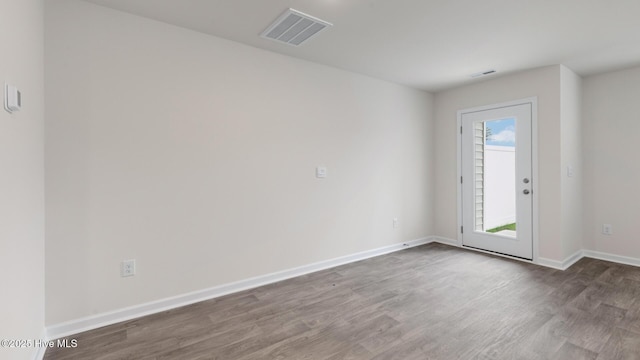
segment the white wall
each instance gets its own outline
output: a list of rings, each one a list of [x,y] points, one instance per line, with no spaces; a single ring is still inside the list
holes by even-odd
[[[457,238],[456,110],[534,96],[538,96],[539,221],[539,256],[560,262],[581,248],[640,258],[640,245],[634,240],[633,226],[638,217],[633,196],[640,174],[629,157],[640,124],[633,105],[640,90],[640,67],[581,79],[561,64],[492,79],[432,95],[370,78],[290,58],[74,0],[47,2],[46,14],[47,176],[47,324],[54,324],[259,275],[434,234],[453,239]],[[20,114],[1,116],[3,169],[15,176],[1,178],[10,201],[2,204],[2,267],[29,264],[29,284],[15,280],[6,286],[19,297],[3,298],[2,324],[12,324],[10,336],[35,337],[42,326],[42,250],[42,173],[41,102],[38,46],[41,42],[40,2],[12,1],[19,12],[3,11],[1,26],[24,26],[25,40],[16,45],[18,56],[0,58],[0,75],[20,85],[28,105]],[[125,279],[119,278],[118,263],[124,258],[137,258],[139,275]],[[327,165],[330,176],[323,181],[313,178],[315,165]],[[601,223],[614,224],[613,236],[600,235]],[[401,229],[392,229],[392,217],[400,218]],[[6,44],[14,31],[3,31]],[[567,166],[573,167],[574,177],[567,176]]]
[[[539,174],[538,180],[539,218],[539,256],[559,261],[564,259],[564,251],[562,242],[561,209],[561,191],[560,178],[561,174],[560,147],[561,114],[560,101],[560,79],[561,67],[556,65],[531,70],[507,76],[500,77],[438,93],[435,98],[435,142],[437,153],[435,168],[435,199],[436,209],[434,222],[436,234],[451,239],[457,239],[457,187],[459,183],[457,176],[457,158],[456,139],[458,132],[456,126],[456,115],[458,110],[487,105],[536,96],[538,100],[538,152]]]
[[[0,94],[4,95],[4,82],[16,85],[22,93],[23,109],[10,115],[0,105],[0,273],[2,277],[2,287],[0,299],[0,339],[38,339],[43,337],[44,325],[44,184],[43,145],[43,2],[39,0],[3,0],[0,15],[0,42],[2,49],[0,60]],[[37,350],[32,347],[17,349],[0,347],[0,359],[33,359]]]
[[[46,9],[46,92],[47,118],[46,138],[47,212],[47,324],[54,324],[339,256],[432,235],[432,96],[428,93],[252,48],[247,46],[73,0],[48,1]],[[119,261],[130,258],[137,259],[138,275],[129,279],[119,277]],[[328,179],[320,180],[314,177],[316,165],[328,166]],[[400,219],[400,229],[391,227],[394,216]]]
[[[629,69],[587,77],[583,81],[584,157],[585,177],[584,192],[586,201],[585,210],[585,247],[590,250],[598,251],[640,259],[640,243],[637,232],[640,215],[638,188],[640,181],[640,167],[636,158],[636,147],[640,134],[640,116],[637,107],[640,90],[640,66]],[[613,236],[601,235],[601,227],[603,223],[613,224]]]
[[[582,130],[583,125],[581,112],[582,100],[582,79],[565,66],[561,66],[561,162],[562,166],[561,173],[562,231],[563,251],[565,259],[569,257],[584,247],[583,216],[584,206],[582,197],[591,195],[583,192],[584,171],[583,166]],[[547,145],[541,142],[542,147]]]
[[[514,223],[516,219],[515,152],[515,147],[505,146],[486,145],[484,155],[484,224],[485,230],[508,224]]]

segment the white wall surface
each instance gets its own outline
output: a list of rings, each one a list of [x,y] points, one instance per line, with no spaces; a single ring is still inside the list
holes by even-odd
[[[9,114],[0,106],[0,271],[2,278],[0,301],[0,339],[41,339],[44,334],[44,181],[43,148],[44,144],[43,131],[43,2],[39,0],[3,0],[0,15],[0,43],[2,47],[0,59],[0,93],[4,98],[4,83],[8,82],[18,87],[22,94],[23,110]],[[0,359],[33,359],[37,350],[33,347],[19,349],[0,347]]]
[[[432,95],[363,76],[259,50],[247,46],[73,0],[62,0],[46,3],[46,50],[47,302],[47,324],[54,324],[335,257],[432,235],[433,154]],[[138,275],[126,279],[119,276],[120,260],[137,258]],[[328,167],[328,177],[322,180],[314,178],[317,164]],[[394,216],[400,219],[400,229],[391,227]]]
[[[583,216],[584,207],[583,196],[591,196],[587,193],[583,193],[583,182],[584,176],[583,165],[582,130],[583,125],[581,112],[582,100],[582,82],[581,78],[565,66],[561,66],[561,159],[562,167],[561,171],[562,235],[564,259],[569,257],[584,247]],[[547,145],[541,142],[542,147]]]
[[[435,131],[437,135],[435,141],[437,152],[435,168],[435,199],[436,209],[434,222],[436,234],[451,239],[457,239],[457,187],[459,183],[457,176],[457,157],[456,138],[458,134],[456,115],[458,110],[538,96],[538,141],[540,145],[538,149],[539,178],[533,180],[538,182],[539,216],[539,256],[556,260],[564,260],[561,233],[561,194],[560,177],[561,173],[560,152],[560,65],[554,65],[488,80],[471,85],[453,89],[436,94],[435,101]]]
[[[484,155],[484,222],[485,230],[516,222],[516,217],[515,154],[515,147],[504,146],[486,145]]]
[[[585,175],[584,192],[586,201],[585,208],[585,249],[640,259],[640,243],[637,232],[640,216],[638,185],[640,181],[640,168],[638,164],[636,147],[640,142],[640,114],[637,108],[640,91],[640,67],[583,78],[584,160]],[[614,227],[612,236],[601,235],[601,226],[606,222]]]

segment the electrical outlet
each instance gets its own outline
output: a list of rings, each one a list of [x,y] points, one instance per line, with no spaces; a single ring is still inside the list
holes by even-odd
[[[612,235],[613,231],[612,229],[612,225],[610,224],[603,224],[602,229],[602,234],[607,235]]]
[[[393,221],[393,228],[397,228],[399,227],[399,223],[398,218],[394,218]]]
[[[316,168],[316,178],[326,178],[327,176],[327,168],[323,166],[319,166],[317,167]]]
[[[135,259],[129,259],[131,260],[126,260],[122,261],[121,266],[121,276],[124,277],[134,276],[136,272],[136,268]]]

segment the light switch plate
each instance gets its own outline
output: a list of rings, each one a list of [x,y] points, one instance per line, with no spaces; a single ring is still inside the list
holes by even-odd
[[[575,172],[574,169],[575,168],[571,165],[568,165],[567,168],[567,177],[573,177]]]
[[[19,90],[14,86],[5,83],[4,94],[4,107],[7,112],[11,113],[17,111],[21,109],[21,94]]]

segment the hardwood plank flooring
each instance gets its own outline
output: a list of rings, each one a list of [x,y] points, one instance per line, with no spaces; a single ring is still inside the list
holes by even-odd
[[[227,359],[240,360],[263,359],[352,359],[401,360],[421,359],[640,359],[640,268],[584,258],[565,272],[439,244],[429,244],[414,248],[334,268],[71,336],[78,341],[78,348],[52,348],[47,350],[45,360],[88,359]]]

